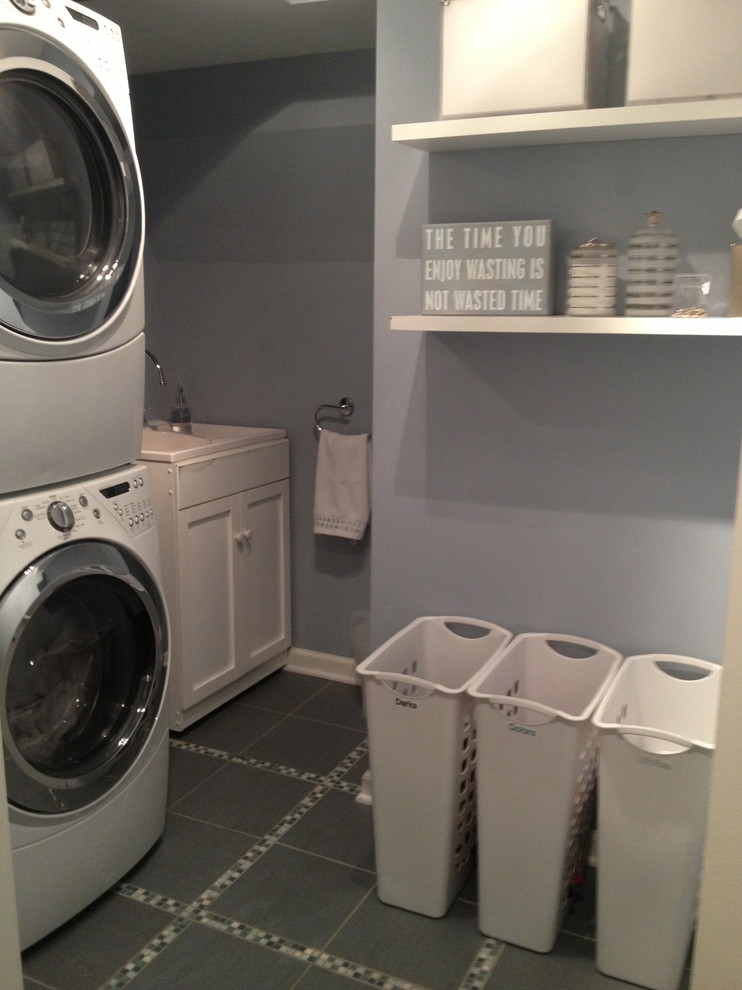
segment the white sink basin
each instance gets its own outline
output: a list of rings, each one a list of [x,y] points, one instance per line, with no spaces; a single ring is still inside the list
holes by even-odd
[[[285,430],[276,428],[251,427],[193,423],[191,434],[172,431],[165,423],[164,429],[159,423],[155,428],[147,426],[142,429],[142,441],[141,458],[145,460],[175,462],[198,455],[206,455],[238,447],[260,443],[285,437]]]

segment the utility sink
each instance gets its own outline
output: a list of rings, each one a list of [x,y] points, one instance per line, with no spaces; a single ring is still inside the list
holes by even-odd
[[[196,455],[208,455],[237,447],[255,444],[285,438],[285,430],[277,428],[254,427],[193,423],[191,433],[183,433],[172,431],[167,423],[158,423],[143,427],[141,455],[142,460],[177,462]]]

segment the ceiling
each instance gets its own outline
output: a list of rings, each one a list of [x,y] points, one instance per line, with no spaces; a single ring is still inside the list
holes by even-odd
[[[130,75],[335,51],[375,48],[376,0],[318,0],[314,2],[278,0],[119,0],[83,0],[88,7],[120,25],[126,51],[127,65]]]

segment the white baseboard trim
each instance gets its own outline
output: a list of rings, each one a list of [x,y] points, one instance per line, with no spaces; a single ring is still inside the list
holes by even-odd
[[[290,672],[299,673],[344,683],[359,684],[360,680],[356,672],[356,663],[353,658],[323,653],[294,647],[290,647],[288,654],[288,661],[284,669]]]

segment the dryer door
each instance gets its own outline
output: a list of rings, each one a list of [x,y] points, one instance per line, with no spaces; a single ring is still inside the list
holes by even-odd
[[[32,340],[67,341],[100,332],[128,298],[141,262],[143,239],[143,207],[137,162],[124,129],[108,97],[91,74],[67,52],[34,33],[0,28],[0,343],[13,348],[13,336]]]
[[[90,804],[118,784],[148,740],[163,703],[167,670],[167,626],[163,602],[154,580],[137,559],[122,549],[103,542],[69,543],[26,568],[0,600],[0,689],[3,698],[0,713],[9,802],[23,809],[50,814],[73,810]]]

